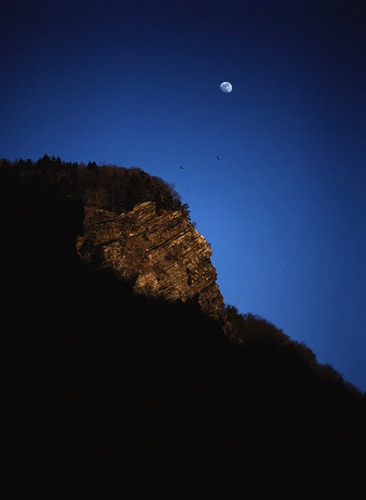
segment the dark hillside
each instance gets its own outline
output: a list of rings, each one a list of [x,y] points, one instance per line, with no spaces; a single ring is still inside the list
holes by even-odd
[[[230,498],[234,492],[246,498],[363,498],[366,434],[365,396],[346,383],[331,370],[316,366],[295,343],[279,341],[271,325],[254,317],[245,317],[251,326],[240,345],[225,335],[220,325],[202,314],[195,304],[172,303],[135,296],[128,285],[107,274],[98,273],[80,263],[75,248],[75,240],[83,221],[83,200],[57,189],[21,182],[7,170],[0,175],[1,231],[2,330],[3,378],[3,449],[5,456],[3,498],[88,498],[92,493],[101,498],[121,498],[125,495],[154,494],[176,497],[180,494],[222,494]]]

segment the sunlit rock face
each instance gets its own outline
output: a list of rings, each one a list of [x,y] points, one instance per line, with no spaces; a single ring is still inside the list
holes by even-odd
[[[120,278],[132,282],[135,293],[162,298],[172,301],[180,300],[184,302],[191,300],[196,300],[204,312],[215,318],[220,318],[224,310],[224,301],[216,281],[216,271],[210,260],[212,251],[204,237],[196,230],[183,211],[157,211],[155,203],[148,201],[138,205],[131,211],[119,214],[91,207],[85,207],[84,232],[77,238],[77,249],[81,259],[99,269],[111,270]]]

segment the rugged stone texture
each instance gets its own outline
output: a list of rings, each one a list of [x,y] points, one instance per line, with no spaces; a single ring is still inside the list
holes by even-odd
[[[217,319],[222,317],[224,309],[224,301],[216,281],[216,271],[210,260],[212,252],[206,240],[194,227],[183,211],[162,211],[158,213],[154,202],[149,201],[136,206],[132,211],[118,215],[111,212],[91,207],[85,207],[84,232],[77,239],[77,248],[80,258],[99,269],[113,270],[120,278],[132,281],[135,293],[158,297],[174,301],[179,300],[183,301],[196,300],[204,312]]]

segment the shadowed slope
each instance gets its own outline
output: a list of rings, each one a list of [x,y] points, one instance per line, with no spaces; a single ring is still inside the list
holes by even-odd
[[[165,493],[170,496],[194,491],[207,494],[237,491],[243,495],[294,497],[313,492],[329,498],[339,494],[349,498],[358,491],[362,477],[365,449],[364,398],[358,393],[347,392],[342,384],[334,388],[321,381],[311,366],[302,361],[291,348],[280,347],[272,337],[253,336],[240,347],[229,340],[218,324],[204,315],[195,304],[170,303],[134,295],[129,286],[110,275],[94,271],[80,262],[74,246],[83,218],[83,205],[60,194],[3,183],[1,187],[1,221],[3,244],[1,248],[2,284],[6,292],[3,304],[3,352],[5,356],[5,448],[10,497],[46,496],[50,498],[80,498],[95,492],[108,497],[117,492],[118,497],[132,489],[136,493]]]

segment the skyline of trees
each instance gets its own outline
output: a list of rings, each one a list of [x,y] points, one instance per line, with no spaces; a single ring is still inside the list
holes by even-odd
[[[80,163],[63,161],[58,157],[45,155],[35,162],[21,159],[14,162],[4,159],[0,159],[0,167],[3,171],[7,170],[9,176],[16,182],[37,185],[39,189],[56,189],[62,194],[81,200],[85,204],[119,213],[130,210],[136,205],[145,201],[155,201],[158,210],[180,210],[189,209],[187,204],[182,205],[181,198],[172,185],[166,182],[159,177],[150,175],[137,167],[129,168],[111,165],[97,166],[96,162]]]

